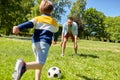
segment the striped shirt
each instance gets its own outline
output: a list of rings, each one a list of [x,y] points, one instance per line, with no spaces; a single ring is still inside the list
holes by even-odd
[[[42,41],[47,43],[51,45],[53,33],[58,31],[58,26],[56,20],[54,19],[49,15],[43,14],[45,15],[38,16],[29,21],[26,22],[19,25],[18,26],[20,30],[27,28],[31,28],[35,27],[34,33],[32,37],[32,42],[35,43],[33,42],[38,42]]]

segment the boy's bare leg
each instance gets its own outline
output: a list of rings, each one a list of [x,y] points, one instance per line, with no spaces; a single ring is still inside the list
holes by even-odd
[[[41,74],[41,70],[39,69],[37,69],[35,73],[35,80],[40,80]]]
[[[43,66],[43,64],[39,64],[38,62],[30,62],[26,63],[27,70],[28,69],[36,69],[35,76],[35,80],[40,80],[42,68]]]

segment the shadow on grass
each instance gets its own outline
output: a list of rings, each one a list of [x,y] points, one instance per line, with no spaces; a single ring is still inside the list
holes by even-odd
[[[81,74],[76,74],[76,76],[77,76],[84,79],[85,80],[101,80],[103,79],[91,78]]]
[[[86,58],[90,57],[93,58],[98,58],[100,57],[92,54],[81,54],[77,53],[79,54],[73,54],[69,56],[78,56]]]
[[[76,76],[81,78],[85,80],[101,80],[103,79],[91,78],[81,74],[76,74]],[[57,79],[63,80],[61,79],[65,79],[65,75],[64,77],[63,75],[59,78]]]
[[[65,78],[66,77],[62,75],[60,78],[57,79],[61,79],[60,80]]]
[[[16,39],[27,40],[31,40],[31,37],[23,37],[11,36],[1,36],[5,38]]]

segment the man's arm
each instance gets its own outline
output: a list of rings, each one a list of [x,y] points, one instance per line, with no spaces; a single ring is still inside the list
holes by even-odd
[[[74,35],[75,40],[75,44],[77,44],[77,40],[78,30],[78,26],[76,22],[75,21],[74,27],[75,25],[75,37]]]
[[[64,22],[62,29],[61,40],[61,47],[64,40],[65,28],[65,24]]]
[[[77,38],[78,32],[78,26],[76,22],[75,23],[75,34]]]
[[[66,23],[64,23],[62,29],[61,40],[62,42],[64,39],[65,31]]]

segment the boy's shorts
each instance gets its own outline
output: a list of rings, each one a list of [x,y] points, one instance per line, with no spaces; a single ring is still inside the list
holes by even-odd
[[[70,34],[68,32],[64,37],[65,39],[66,37],[67,41],[70,36],[73,42],[75,41],[74,35],[73,37],[73,34]]]
[[[50,45],[48,43],[44,42],[36,42],[32,44],[32,48],[37,62],[41,64],[44,64],[46,61],[48,53],[48,51],[50,47]]]

